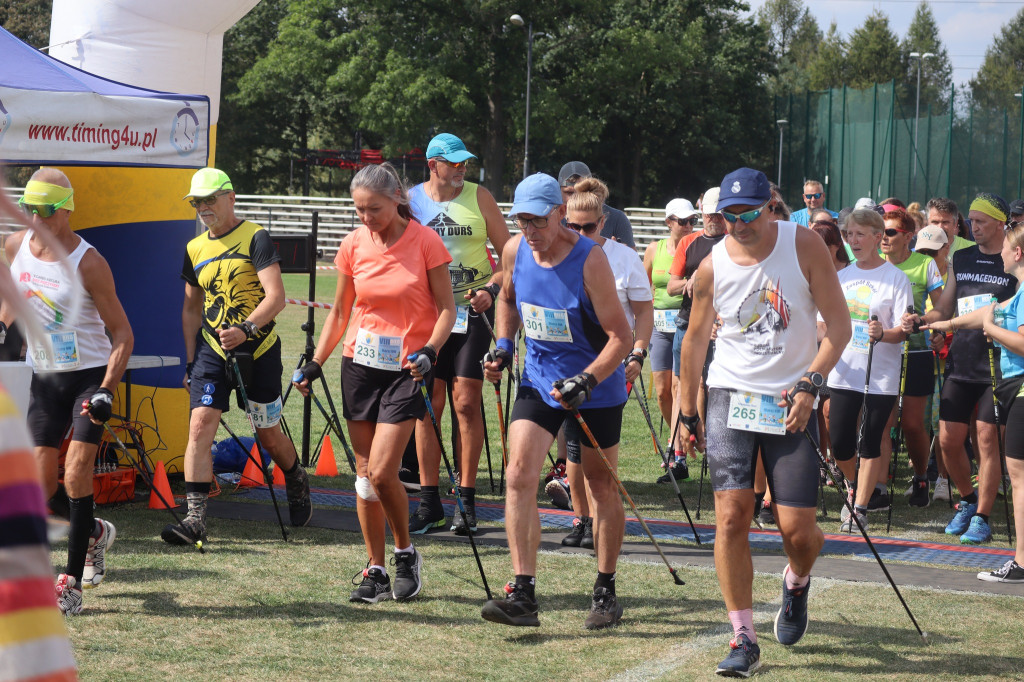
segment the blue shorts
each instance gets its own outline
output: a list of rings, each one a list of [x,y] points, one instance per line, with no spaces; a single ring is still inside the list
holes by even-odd
[[[678,378],[680,374],[680,363],[681,347],[686,331],[686,329],[677,328],[673,338],[672,351],[672,368],[674,376]]]
[[[678,351],[675,347],[674,339],[676,335],[674,331],[670,333],[655,330],[652,335],[649,352],[650,365],[653,372],[672,370],[678,375]]]

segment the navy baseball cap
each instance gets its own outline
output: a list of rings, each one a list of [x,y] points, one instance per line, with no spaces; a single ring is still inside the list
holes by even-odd
[[[745,167],[736,170],[726,175],[721,183],[717,208],[719,212],[734,205],[759,206],[767,202],[771,197],[771,189],[769,181],[763,172]]]
[[[450,162],[455,163],[459,163],[466,160],[477,157],[468,151],[461,139],[454,135],[447,133],[441,133],[430,140],[424,156],[428,159],[441,157]]]
[[[546,216],[563,203],[561,192],[557,180],[549,175],[542,173],[536,173],[521,181],[515,190],[513,205],[508,214],[510,218],[522,213],[530,214],[536,216]]]

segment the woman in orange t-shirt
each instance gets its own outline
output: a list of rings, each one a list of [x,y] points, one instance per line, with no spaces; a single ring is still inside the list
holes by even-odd
[[[322,375],[322,366],[346,331],[341,368],[343,409],[356,458],[357,510],[370,561],[349,601],[373,603],[390,596],[401,602],[420,592],[422,557],[413,547],[408,530],[408,496],[397,475],[403,452],[417,420],[424,418],[426,407],[418,382],[425,382],[429,392],[437,349],[446,341],[455,322],[455,307],[448,269],[451,258],[439,235],[412,219],[407,192],[394,168],[386,163],[363,168],[353,178],[350,189],[362,226],[343,239],[336,257],[338,280],[334,304],[324,324],[312,361],[296,373],[296,387],[306,395],[311,381]],[[393,588],[385,566],[385,520],[395,537],[395,578]]]

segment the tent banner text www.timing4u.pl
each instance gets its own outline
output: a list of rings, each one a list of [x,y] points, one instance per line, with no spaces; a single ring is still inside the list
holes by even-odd
[[[61,92],[17,89],[0,86],[0,159],[9,163],[17,162],[198,168],[206,165],[209,130],[209,102],[206,98],[186,99],[180,97],[124,97],[85,92]]]

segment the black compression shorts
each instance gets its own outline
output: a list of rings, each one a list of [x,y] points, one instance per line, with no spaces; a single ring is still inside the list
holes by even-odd
[[[555,436],[567,417],[578,423],[569,411],[559,407],[552,407],[545,402],[538,391],[531,387],[521,387],[518,392],[509,422],[524,419],[537,424]],[[578,411],[601,448],[608,448],[618,444],[620,439],[623,405],[595,408],[581,407]],[[589,448],[593,444],[581,431],[581,445]],[[570,434],[566,432],[567,441]]]
[[[881,441],[885,434],[885,428],[898,396],[890,395],[868,394],[866,401],[863,393],[853,390],[832,387],[829,414],[829,433],[833,454],[837,461],[846,461],[852,459],[857,453],[860,422],[859,416],[866,402],[866,422],[864,426],[864,436],[860,454],[863,459],[877,459],[881,453]]]
[[[439,351],[434,373],[436,379],[450,383],[454,377],[468,378],[482,380],[483,376],[481,363],[492,340],[490,331],[479,314],[475,313],[470,309],[467,333],[451,333],[445,343]],[[493,328],[493,306],[483,313]]]
[[[30,384],[30,400],[27,415],[27,425],[36,447],[59,448],[69,425],[73,424],[72,440],[92,444],[99,444],[104,427],[92,423],[88,417],[81,415],[82,405],[94,395],[101,385],[107,370],[106,366],[60,372],[34,373]]]
[[[939,414],[940,421],[969,424],[975,405],[978,409],[977,417],[978,421],[992,424],[996,423],[993,401],[991,384],[967,382],[959,379],[947,378],[943,384],[940,401]]]
[[[905,381],[904,395],[915,397],[931,396],[934,390],[934,371],[935,365],[933,352],[926,350],[910,351],[907,355],[907,370]]]

